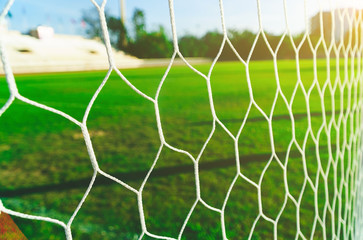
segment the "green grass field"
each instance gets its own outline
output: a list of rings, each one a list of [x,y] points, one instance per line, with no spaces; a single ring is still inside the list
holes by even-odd
[[[296,62],[285,60],[278,63],[279,79],[282,90],[293,109],[296,141],[291,150],[286,169],[287,187],[284,182],[284,171],[274,158],[261,180],[261,173],[271,157],[271,137],[280,162],[286,164],[286,152],[292,138],[292,124],[287,107],[280,95],[273,110],[272,136],[268,135],[270,125],[254,105],[251,110],[238,142],[241,168],[241,173],[257,183],[261,182],[262,208],[265,215],[272,219],[276,219],[285,201],[286,187],[295,199],[303,196],[298,209],[291,199],[287,201],[277,228],[280,239],[294,239],[297,231],[296,214],[299,214],[301,234],[308,238],[313,234],[315,239],[332,238],[331,226],[351,234],[338,219],[349,219],[352,204],[349,189],[342,190],[343,183],[354,184],[357,170],[350,169],[357,157],[358,135],[352,135],[359,126],[360,109],[352,111],[352,106],[357,103],[360,86],[349,85],[341,87],[345,77],[350,78],[350,73],[345,70],[342,62],[337,75],[334,60],[331,64],[331,75],[327,76],[326,61],[318,60],[316,74],[321,89],[326,81],[330,81],[333,91],[327,88],[321,98],[317,85],[309,92],[308,99],[311,118],[307,118],[307,103],[300,86],[291,99],[297,79]],[[62,117],[16,100],[0,119],[0,184],[1,198],[7,208],[27,213],[52,217],[64,221],[68,220],[82,197],[93,171],[79,127]],[[153,104],[132,91],[116,74],[112,74],[91,111],[88,122],[88,126],[97,158],[102,170],[117,176],[135,188],[139,188],[147,170],[152,164],[160,145]],[[213,119],[210,109],[206,81],[185,66],[172,66],[160,94],[159,103],[161,119],[166,141],[173,146],[186,150],[196,158],[212,129]],[[143,202],[148,230],[154,234],[176,237],[196,197],[194,173],[191,160],[184,155],[164,147],[154,170],[174,169],[164,175],[152,174],[145,187],[143,194]],[[116,183],[103,182],[104,178],[99,176],[93,189],[72,225],[74,239],[137,239],[141,231],[136,195]],[[63,73],[16,76],[19,91],[25,97],[63,111],[81,121],[88,103],[107,72],[87,72],[82,73]],[[217,124],[216,129],[200,160],[201,195],[204,201],[216,208],[222,207],[227,192],[236,174],[234,140]],[[233,135],[237,135],[250,102],[245,66],[237,62],[223,62],[216,64],[211,75],[211,83],[215,108],[218,117]],[[246,239],[259,212],[257,188],[240,178],[234,186],[225,211],[226,232],[229,239]],[[251,62],[249,70],[255,102],[269,117],[276,93],[276,81],[272,61]],[[198,203],[185,229],[183,239],[222,239],[221,216]],[[153,98],[166,67],[150,68],[122,70],[123,74],[139,89]],[[65,239],[63,229],[51,224],[15,218],[16,223],[29,239]],[[272,239],[274,231],[272,223],[260,218],[251,239]],[[307,92],[314,80],[313,62],[309,60],[300,60],[300,75]],[[49,186],[46,191],[7,197],[4,191],[22,189],[30,189],[45,185]],[[0,105],[4,104],[9,95],[5,79],[0,78]],[[306,159],[306,172],[317,187],[315,195],[310,185],[305,182],[303,159]],[[201,72],[208,74],[210,64],[195,66]],[[326,183],[316,168],[320,163],[326,176]],[[304,148],[304,155],[299,154],[296,144]],[[326,119],[322,117],[322,97]],[[316,219],[317,215],[321,217],[325,227]],[[326,131],[318,131],[322,126],[327,126]],[[66,189],[59,189],[61,184],[67,185]],[[180,166],[187,166],[182,172]],[[307,134],[308,125],[312,130]]]

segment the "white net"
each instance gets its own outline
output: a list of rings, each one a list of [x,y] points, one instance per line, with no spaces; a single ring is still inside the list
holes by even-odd
[[[179,49],[174,12],[174,0],[169,0],[170,20],[174,50],[169,66],[161,79],[156,92],[148,95],[131,83],[116,66],[108,32],[105,15],[106,0],[99,4],[95,1],[91,0],[99,13],[105,47],[108,55],[109,69],[101,84],[90,101],[81,121],[59,110],[42,104],[27,98],[18,91],[16,81],[6,54],[6,46],[0,41],[0,53],[11,98],[0,108],[0,117],[10,108],[15,99],[66,118],[81,129],[94,172],[87,189],[73,214],[66,222],[43,216],[36,216],[14,211],[1,204],[0,211],[17,217],[54,223],[64,228],[67,240],[72,239],[72,224],[93,188],[97,177],[101,174],[136,195],[142,233],[137,238],[176,239],[184,238],[185,230],[196,209],[201,206],[219,216],[221,239],[242,239],[241,235],[230,233],[233,228],[240,228],[248,239],[261,237],[277,239],[281,237],[288,239],[361,239],[363,235],[362,214],[363,193],[361,187],[363,177],[360,173],[362,162],[363,81],[362,60],[363,46],[362,29],[363,13],[353,8],[337,8],[336,2],[330,1],[328,18],[322,7],[315,17],[317,29],[311,29],[306,11],[308,1],[304,1],[306,28],[298,43],[292,34],[289,25],[286,0],[282,1],[285,13],[284,33],[276,46],[271,45],[263,27],[260,0],[256,1],[258,12],[259,30],[247,58],[241,57],[239,52],[230,39],[225,25],[224,6],[223,0],[219,0],[220,17],[223,31],[223,38],[220,49],[206,75],[189,64]],[[94,103],[110,77],[111,73],[115,73],[135,92],[154,105],[156,121],[161,144],[153,162],[140,186],[136,188],[102,170],[99,166],[87,126],[87,120]],[[160,110],[159,97],[166,82],[174,61],[178,56],[194,73],[205,80],[212,118],[212,125],[209,135],[196,155],[169,143],[165,135]],[[193,165],[195,188],[195,198],[175,236],[166,236],[161,233],[149,230],[143,199],[144,189],[157,165],[161,154],[166,149],[185,155]],[[247,96],[245,103],[247,107],[241,118],[238,129],[235,134],[220,117],[215,105],[213,83],[213,72],[225,48],[231,48],[239,62],[243,65]],[[230,139],[234,150],[234,164],[233,177],[220,207],[209,203],[203,198],[207,195],[201,183],[201,161],[218,128],[223,129]],[[268,139],[271,150],[256,177],[246,172],[250,169],[243,162],[246,158],[242,150],[247,129],[258,117],[266,125],[256,125]],[[261,40],[267,48],[272,64],[271,73],[274,77],[276,89],[268,89],[273,95],[270,109],[266,110],[263,103],[257,101],[260,94],[255,88],[252,58],[256,47]],[[242,197],[238,200],[245,206],[254,205],[257,210],[250,225],[242,226],[237,224],[233,226],[227,221],[232,221],[226,214],[227,208],[233,209],[231,196],[242,189],[236,185],[242,182],[255,192],[256,201],[252,202],[240,192]],[[284,70],[278,57],[285,44],[292,45],[295,55],[295,79],[289,79],[290,91],[284,91]],[[300,59],[303,49],[308,49],[312,57],[312,66]],[[4,21],[5,17],[15,0],[10,0],[1,14],[0,20]],[[284,126],[289,129],[289,134],[278,135],[276,130]],[[283,227],[284,221],[293,222],[293,226],[290,230]],[[310,33],[315,30],[319,32],[319,38],[312,38]],[[287,144],[283,147],[279,146],[279,138],[284,139]],[[265,183],[271,174],[279,176],[273,180]],[[284,116],[279,115],[281,106],[288,113]],[[260,230],[262,222],[270,227]],[[314,5],[321,6],[322,1],[314,1]],[[328,29],[325,20],[331,21]],[[257,129],[248,134],[260,133]],[[301,124],[300,118],[304,118],[305,124]],[[269,213],[273,207],[276,214]],[[285,122],[275,123],[282,118]],[[268,189],[279,192],[272,194]],[[275,200],[278,193],[281,200]],[[280,184],[282,188],[273,187]],[[308,208],[304,205],[308,201]]]

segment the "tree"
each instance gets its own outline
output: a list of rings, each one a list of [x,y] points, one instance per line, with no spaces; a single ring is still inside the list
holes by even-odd
[[[256,36],[257,35],[252,32],[248,30],[244,30],[243,32],[240,32],[236,30],[230,30],[228,33],[229,38],[231,41],[234,47],[239,54],[243,59],[247,59],[254,41],[255,41]]]
[[[160,26],[158,31],[149,32],[145,32],[143,35],[138,37],[135,41],[131,42],[127,51],[131,54],[137,57],[142,58],[161,58],[170,57],[172,53],[172,43],[168,38],[163,27]]]
[[[208,32],[203,36],[201,40],[202,40],[203,44],[205,44],[207,48],[207,50],[205,54],[205,57],[211,58],[215,58],[216,57],[222,43],[223,39],[223,35],[217,31],[212,31]]]
[[[162,58],[169,57],[172,53],[172,44],[165,32],[165,29],[160,25],[158,30],[149,32],[146,30],[145,15],[143,11],[139,9],[135,9],[132,20],[135,36],[133,39],[130,39],[129,46],[125,50],[129,53],[137,57],[142,58]]]
[[[91,9],[82,11],[82,21],[84,21],[86,23],[85,28],[85,33],[86,37],[91,38],[102,38],[102,30],[99,15],[97,10],[93,8]]]
[[[134,26],[135,36],[135,38],[136,40],[142,37],[146,34],[146,30],[145,15],[143,11],[139,9],[135,9],[132,19],[132,22]]]
[[[203,45],[203,41],[197,37],[192,35],[186,35],[182,37],[178,40],[180,50],[185,57],[205,57],[207,51],[207,47],[204,43]]]
[[[125,27],[119,18],[114,17],[109,15],[107,11],[105,11],[105,15],[107,24],[109,29],[110,39],[112,46],[118,49],[122,49],[122,50],[126,49],[129,40],[127,32]],[[82,19],[86,24],[86,28],[85,33],[88,38],[98,38],[103,39],[103,35],[100,20],[99,15],[97,10],[93,8],[89,10],[83,11],[82,15]]]
[[[110,33],[111,43],[115,48],[122,50],[126,50],[129,42],[129,39],[127,31],[123,23],[119,18],[116,18],[112,16],[111,16],[107,18],[107,22],[108,28]]]

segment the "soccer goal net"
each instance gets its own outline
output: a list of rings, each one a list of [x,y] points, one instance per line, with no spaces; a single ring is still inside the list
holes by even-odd
[[[6,81],[9,97],[0,108],[0,119],[11,118],[11,108],[18,102],[38,110],[59,116],[74,125],[79,133],[73,137],[83,139],[86,148],[77,150],[87,152],[92,173],[87,180],[87,186],[69,216],[60,218],[48,211],[22,211],[23,204],[15,204],[8,192],[3,190],[0,201],[0,211],[19,219],[49,223],[63,228],[66,240],[81,237],[77,219],[93,221],[81,212],[89,207],[88,201],[103,203],[96,207],[106,220],[110,218],[120,221],[114,236],[105,234],[112,228],[96,229],[109,239],[361,239],[363,235],[363,193],[362,189],[363,129],[363,10],[358,8],[358,0],[348,6],[339,5],[340,1],[303,1],[305,29],[298,35],[292,33],[287,0],[280,1],[284,19],[283,33],[277,37],[265,31],[264,13],[260,8],[266,1],[256,0],[258,30],[249,45],[240,45],[237,34],[226,27],[225,1],[221,0],[207,3],[217,5],[222,29],[219,47],[209,64],[192,65],[186,55],[176,28],[177,23],[173,0],[168,1],[173,52],[168,66],[162,68],[163,74],[149,86],[154,68],[141,68],[134,71],[143,82],[128,77],[129,70],[121,69],[114,57],[105,12],[107,1],[90,0],[98,13],[102,31],[101,36],[108,57],[109,69],[102,77],[79,120],[77,113],[64,111],[50,100],[42,102],[27,96],[31,88],[21,88],[30,78],[17,82],[22,76],[14,76],[4,40],[6,31],[0,33],[0,54]],[[107,105],[104,112],[116,112],[109,121],[129,118],[130,122],[141,121],[131,128],[129,123],[119,129],[117,120],[104,131],[96,131],[88,126],[90,115],[101,112],[95,105],[109,96],[110,102],[116,104],[119,95],[113,93],[117,87],[107,88],[113,78],[125,86],[124,109]],[[132,149],[150,135],[148,129],[156,132],[157,147]],[[108,196],[106,187],[97,185],[98,179],[108,179],[108,185],[115,184],[126,194]],[[115,142],[111,156],[98,153],[95,141],[101,146],[103,141]],[[4,21],[15,0],[9,0],[1,12],[0,21]],[[0,138],[0,156],[12,147]],[[113,171],[123,169],[127,160],[133,167],[122,174]],[[23,150],[17,148],[7,161],[14,161]],[[223,62],[226,52],[233,55],[234,62]],[[0,182],[12,176],[0,169]],[[318,12],[308,13],[308,2],[316,6]],[[119,157],[119,151],[135,151],[128,154],[131,158]],[[76,94],[82,94],[84,83],[73,90]],[[147,108],[137,108],[132,101],[142,102]],[[24,163],[20,162],[13,174],[18,174]],[[177,68],[175,61],[181,61],[185,68]],[[74,167],[74,175],[84,175]],[[0,123],[19,124],[14,120]],[[40,175],[39,182],[46,173],[45,169]],[[2,189],[13,189],[1,183]],[[128,195],[136,201],[125,201]],[[133,133],[122,139],[126,131]],[[62,178],[56,187],[62,188]],[[264,60],[256,61],[262,53]],[[107,125],[104,119],[98,126]],[[154,118],[150,125],[146,118]],[[23,118],[18,114],[11,119]],[[67,147],[60,143],[57,148]],[[41,203],[49,202],[50,196]],[[43,84],[40,79],[35,85]],[[96,139],[105,135],[104,140]],[[193,191],[186,190],[189,185]],[[26,143],[33,147],[33,142]],[[13,128],[9,125],[2,128]]]

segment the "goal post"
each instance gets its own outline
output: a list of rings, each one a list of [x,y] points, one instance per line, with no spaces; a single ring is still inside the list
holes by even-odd
[[[137,225],[141,231],[136,238],[142,239],[205,239],[361,239],[363,235],[363,185],[362,165],[363,155],[363,10],[359,8],[358,1],[353,1],[351,6],[340,6],[341,2],[337,0],[319,0],[313,1],[319,11],[310,16],[307,11],[309,0],[304,0],[305,28],[299,36],[293,35],[288,16],[287,0],[281,0],[285,18],[282,35],[275,36],[265,31],[261,6],[265,2],[256,0],[258,29],[250,42],[250,48],[246,50],[226,26],[225,1],[219,0],[218,5],[222,30],[220,41],[216,54],[209,63],[201,66],[208,71],[202,71],[184,55],[178,30],[173,0],[168,0],[173,52],[156,84],[151,87],[146,82],[151,76],[140,73],[144,71],[151,74],[150,68],[141,68],[138,77],[143,78],[145,87],[127,76],[127,70],[119,68],[111,42],[105,12],[108,2],[91,0],[99,15],[103,43],[109,67],[91,97],[80,119],[58,108],[27,97],[17,86],[19,75],[14,75],[4,42],[7,32],[0,32],[0,54],[9,94],[0,109],[0,119],[7,118],[13,105],[17,102],[54,114],[66,120],[78,129],[76,137],[83,138],[86,148],[78,151],[87,151],[92,173],[86,181],[87,187],[66,221],[43,214],[34,214],[7,206],[9,196],[1,195],[0,212],[18,218],[44,222],[56,225],[64,229],[64,237],[68,240],[74,239],[74,224],[100,179],[106,179],[134,196],[134,206],[125,207],[137,209],[139,221]],[[119,174],[105,170],[94,143],[95,136],[106,134],[88,127],[89,117],[102,94],[110,94],[111,90],[105,91],[111,78],[121,80],[129,92],[136,95],[138,100],[152,107],[153,129],[158,135],[154,142],[158,142],[153,159],[132,159],[135,168],[126,173]],[[145,198],[162,194],[162,201],[174,200],[188,211],[176,211],[173,206],[162,203],[168,209],[157,215]],[[191,180],[194,192],[188,203],[182,196],[175,200],[174,191]],[[121,111],[110,107],[111,111],[117,111],[118,117],[124,114],[140,114],[142,120],[148,114],[136,108],[134,104]],[[9,0],[0,14],[0,26],[3,21],[16,0]],[[151,134],[135,129],[135,145]],[[210,122],[200,121],[198,113],[207,109]],[[162,228],[165,219],[178,230],[174,233]],[[190,137],[169,132],[174,127],[176,132],[191,128]],[[173,86],[176,93],[164,94],[173,80],[182,85]],[[234,62],[222,62],[227,50],[233,56]],[[177,58],[181,60],[185,70],[174,71]],[[205,136],[200,146],[192,138]],[[115,201],[97,194],[98,201]],[[195,130],[200,125],[209,127],[207,131]],[[185,116],[175,117],[178,110],[185,111]],[[280,56],[287,46],[286,60]],[[120,160],[113,156],[111,162],[121,164]],[[202,84],[191,82],[189,78],[199,79]],[[263,54],[263,61],[257,57],[259,49]],[[177,180],[171,181],[168,176],[180,176]],[[169,186],[172,190],[165,193],[160,193]],[[182,97],[177,100],[179,90],[183,91]],[[150,181],[155,185],[155,190],[149,187]],[[123,131],[108,134],[123,135]],[[139,185],[131,182],[136,177]],[[125,99],[133,100],[130,93]],[[206,214],[199,216],[201,208]],[[4,177],[0,168],[0,179]],[[207,107],[200,107],[203,101]],[[182,108],[188,104],[191,109]],[[188,100],[191,95],[194,101]],[[142,121],[138,126],[143,127]],[[135,238],[126,234],[131,239]]]

